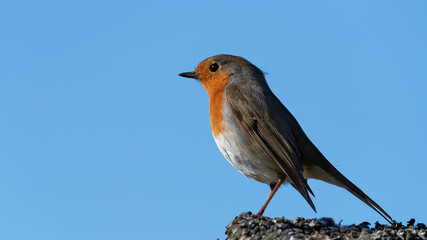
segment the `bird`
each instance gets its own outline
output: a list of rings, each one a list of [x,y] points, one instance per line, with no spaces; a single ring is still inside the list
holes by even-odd
[[[194,72],[183,72],[178,75],[182,77],[195,79],[201,83],[209,96],[209,110],[211,130],[218,148],[231,165],[244,175],[259,182],[268,184],[270,188],[270,193],[257,214],[262,216],[266,208],[277,191],[284,183],[289,183],[299,192],[315,212],[317,212],[310,195],[314,197],[314,193],[308,184],[307,179],[317,179],[347,190],[378,213],[391,224],[393,220],[389,214],[360,189],[335,168],[309,139],[295,118],[275,95],[267,84],[263,71],[242,57],[225,54],[220,54],[208,58],[200,62]]]

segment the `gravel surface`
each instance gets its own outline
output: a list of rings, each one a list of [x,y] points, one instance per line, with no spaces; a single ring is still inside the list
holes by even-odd
[[[256,240],[263,239],[267,240],[278,239],[303,240],[326,239],[411,239],[427,239],[427,229],[425,224],[421,223],[416,224],[413,218],[404,225],[401,223],[395,223],[392,225],[382,225],[377,222],[371,226],[369,222],[364,222],[357,225],[339,226],[332,218],[306,219],[299,217],[292,220],[282,218],[271,218],[255,215],[250,212],[244,212],[231,221],[226,228],[227,239],[232,240]]]

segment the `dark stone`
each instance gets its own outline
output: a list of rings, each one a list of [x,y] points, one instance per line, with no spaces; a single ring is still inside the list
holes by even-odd
[[[226,228],[227,239],[231,240],[258,239],[326,239],[351,239],[355,238],[366,239],[426,239],[427,229],[425,224],[419,223],[414,227],[415,222],[414,218],[408,221],[408,225],[404,226],[400,223],[395,222],[391,225],[383,225],[377,222],[370,228],[370,222],[363,222],[359,224],[353,224],[346,226],[336,225],[333,219],[329,218],[311,219],[297,218],[290,220],[283,218],[271,218],[254,215],[250,212],[246,212],[241,214],[228,224]]]

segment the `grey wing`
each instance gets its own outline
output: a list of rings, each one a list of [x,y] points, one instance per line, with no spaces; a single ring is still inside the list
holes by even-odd
[[[247,99],[242,91],[236,89],[232,95],[227,95],[227,103],[231,111],[245,131],[256,141],[269,157],[274,160],[288,178],[290,182],[306,200],[315,212],[315,207],[307,191],[313,194],[311,190],[303,176],[303,166],[301,156],[296,145],[296,141],[289,127],[285,122],[280,125],[275,124],[276,117],[271,115],[262,104],[251,102]]]
[[[272,118],[269,122],[275,122],[277,125],[289,127],[288,131],[292,131],[294,136],[298,137],[297,142],[302,155],[302,159],[312,163],[321,168],[329,175],[327,179],[316,178],[346,189],[382,216],[390,223],[393,221],[390,215],[386,212],[375,202],[342,174],[327,160],[308,138],[296,120],[292,115],[275,96],[271,93],[271,97],[267,99],[267,105],[269,106],[269,110],[276,114],[269,114]],[[336,180],[332,182],[328,179],[333,179]]]

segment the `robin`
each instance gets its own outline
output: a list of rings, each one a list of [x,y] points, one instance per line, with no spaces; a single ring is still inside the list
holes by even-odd
[[[262,215],[274,195],[283,183],[289,182],[304,198],[316,213],[316,209],[310,197],[309,193],[314,196],[313,192],[307,182],[309,178],[318,179],[345,189],[369,206],[391,223],[392,219],[382,208],[342,174],[327,160],[306,135],[294,117],[273,93],[267,84],[263,72],[244,58],[230,55],[217,55],[206,59],[199,63],[194,72],[187,72],[179,74],[179,76],[196,79],[202,84],[209,96],[209,108],[211,128],[216,144],[226,159],[239,171],[244,175],[260,182],[269,184],[271,191],[257,215]]]

